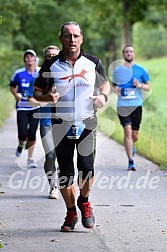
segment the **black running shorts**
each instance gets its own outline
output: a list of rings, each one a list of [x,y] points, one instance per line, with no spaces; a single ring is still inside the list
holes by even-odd
[[[117,110],[118,116],[121,124],[124,128],[127,125],[132,125],[132,129],[135,130],[139,130],[141,121],[142,119],[142,108],[141,106],[137,107],[132,107],[134,106],[129,107],[123,106],[125,107],[121,106],[123,107],[118,107]]]

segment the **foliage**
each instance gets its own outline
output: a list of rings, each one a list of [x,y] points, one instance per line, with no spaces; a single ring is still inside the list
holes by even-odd
[[[148,9],[147,13],[143,22],[136,22],[133,28],[133,35],[134,43],[133,43],[136,49],[136,53],[137,53],[142,57],[148,58],[159,57],[166,55],[167,49],[167,3],[160,1],[158,6],[149,6]]]
[[[156,25],[156,27],[151,25],[146,24],[148,25],[141,23],[136,23],[133,28],[133,32],[134,42],[133,44],[136,49],[135,49],[137,54],[141,56],[139,57],[152,58],[153,56],[156,57],[160,57],[165,55],[167,51],[167,29],[161,24]],[[149,47],[148,45],[149,43]]]
[[[84,31],[84,38],[83,49],[100,57],[107,67],[110,62],[118,58],[121,51],[121,39],[123,27],[123,23],[127,20],[132,24],[138,20],[142,21],[134,24],[133,35],[134,44],[136,48],[136,52],[143,56],[150,58],[167,54],[166,33],[167,33],[166,22],[166,14],[165,1],[161,0],[154,0],[153,2],[149,0],[140,0],[132,3],[132,0],[112,0],[112,4],[108,4],[108,0],[75,0],[75,2],[72,0],[46,0],[0,0],[2,8],[0,14],[2,17],[2,22],[0,25],[1,40],[0,41],[0,59],[3,63],[0,70],[0,86],[7,86],[10,77],[17,68],[23,66],[22,58],[23,50],[29,48],[33,48],[40,57],[42,53],[43,48],[50,44],[60,45],[58,38],[59,27],[63,23],[70,20],[74,20],[80,23]]]
[[[154,0],[154,3],[150,0],[140,0],[135,2],[131,0],[112,0],[110,5],[107,0],[74,0],[62,0],[64,1],[56,0],[11,0],[0,0],[1,6],[3,6],[1,10],[2,22],[0,26],[1,39],[0,44],[7,47],[10,46],[12,50],[24,50],[31,46],[40,56],[43,48],[50,44],[56,44],[60,46],[58,38],[59,27],[63,23],[70,20],[75,20],[80,23],[84,31],[84,41],[83,48],[91,53],[95,54],[102,58],[104,62],[108,63],[112,60],[116,59],[120,51],[122,34],[123,29],[127,40],[132,36],[127,32],[126,22],[132,26],[135,22],[145,20],[153,25],[163,20],[162,25],[164,28],[166,23],[165,21],[166,13],[167,12],[163,11],[165,3],[163,0]],[[160,10],[163,14],[163,18],[161,20]]]
[[[10,80],[11,75],[12,75],[17,68],[22,67],[23,63],[23,52],[18,51],[14,50],[14,52],[11,47],[12,46],[8,47],[2,46],[0,52],[0,59],[3,64],[1,64],[0,73],[0,91],[2,87],[3,88],[7,88]]]
[[[147,22],[149,24],[155,25],[155,26],[160,24],[164,26],[166,29],[167,27],[167,3],[165,0],[164,3],[160,3],[158,7],[153,5],[149,6],[147,14],[145,17],[145,22]]]

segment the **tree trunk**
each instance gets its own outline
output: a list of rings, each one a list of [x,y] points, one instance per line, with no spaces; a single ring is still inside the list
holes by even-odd
[[[132,26],[131,22],[125,19],[123,24],[122,33],[122,49],[125,45],[130,44],[131,46],[132,42]]]
[[[131,15],[130,16],[131,10],[131,4],[127,4],[125,1],[123,4],[123,15],[124,13],[123,17],[122,32],[122,40],[121,45],[122,43],[122,49],[125,45],[129,44],[132,44],[132,26],[133,24],[130,17]]]

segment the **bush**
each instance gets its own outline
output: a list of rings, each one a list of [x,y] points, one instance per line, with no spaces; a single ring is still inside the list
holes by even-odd
[[[135,49],[136,54],[140,56],[141,57],[148,58],[152,58],[159,57],[167,55],[167,42],[166,44],[167,38],[167,31],[164,26],[160,25],[162,24],[155,26],[157,27],[150,26],[146,25],[148,26],[143,25],[140,21],[133,26],[133,41],[134,41],[133,45]]]
[[[0,52],[0,62],[3,62],[1,63],[0,72],[0,88],[8,88],[8,85],[10,81],[10,79],[16,69],[23,66],[23,52],[21,51],[15,51],[8,47],[2,46]]]
[[[0,117],[0,127],[2,126],[5,120],[9,117],[11,112],[14,108],[15,104],[15,100],[9,89],[5,88],[6,89],[1,88],[0,91],[0,112],[1,110]]]

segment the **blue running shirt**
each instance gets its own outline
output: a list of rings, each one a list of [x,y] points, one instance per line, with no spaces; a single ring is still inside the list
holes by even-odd
[[[38,107],[33,107],[28,104],[27,99],[28,95],[28,91],[31,79],[32,79],[33,75],[29,73],[28,72],[26,68],[27,67],[22,67],[15,71],[15,72],[11,78],[10,85],[10,86],[15,87],[17,87],[17,92],[21,94],[22,96],[22,97],[21,101],[17,102],[16,103],[16,110],[20,111],[21,110],[33,110],[37,108]],[[35,70],[35,74],[37,71],[38,70]]]
[[[143,105],[142,96],[142,92],[140,88],[136,88],[133,84],[134,79],[136,79],[141,83],[146,83],[149,81],[149,77],[147,72],[146,71],[142,66],[135,64],[132,67],[128,68],[126,68],[122,65],[115,68],[113,75],[113,84],[116,85],[120,88],[121,88],[121,94],[122,95],[118,96],[117,106],[141,106]]]

